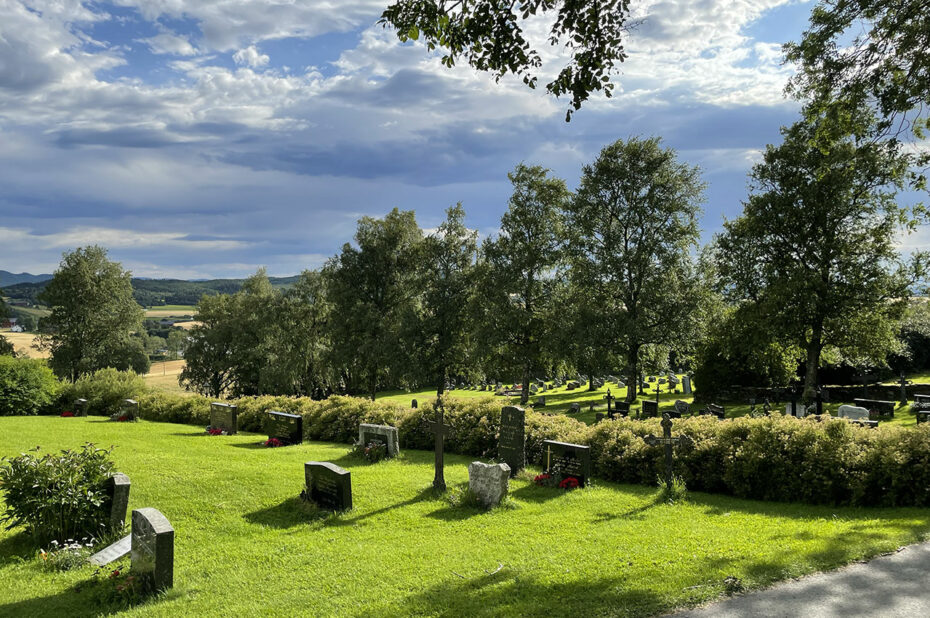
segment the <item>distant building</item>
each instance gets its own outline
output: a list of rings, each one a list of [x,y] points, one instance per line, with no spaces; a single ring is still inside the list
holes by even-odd
[[[21,333],[25,331],[25,330],[22,326],[16,325],[14,325],[10,327],[10,331],[16,333]]]

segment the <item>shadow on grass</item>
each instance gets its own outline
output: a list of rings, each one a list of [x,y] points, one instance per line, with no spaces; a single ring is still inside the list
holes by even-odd
[[[20,532],[0,540],[0,565],[3,565],[22,560],[27,560],[35,555],[38,550],[32,537],[24,531]]]
[[[143,607],[151,607],[162,601],[175,598],[183,594],[177,588],[129,602],[114,597],[113,584],[107,581],[90,578],[54,595],[28,599],[16,602],[0,604],[0,616],[32,617],[47,616],[66,616],[70,618],[87,618],[114,615],[124,610]]]
[[[618,578],[604,578],[593,581],[557,583],[542,581],[516,573],[505,566],[498,572],[490,571],[497,565],[487,565],[491,568],[474,577],[451,572],[445,581],[407,597],[399,606],[384,609],[404,615],[427,615],[444,617],[517,615],[532,616],[563,615],[591,615],[593,611],[605,615],[648,615],[663,607],[662,598],[653,591],[627,588],[623,585],[627,583]]]
[[[186,437],[213,437],[217,438],[226,436],[211,436],[205,431],[201,430],[201,431],[175,432],[167,434],[171,436]]]
[[[413,505],[423,501],[436,499],[440,496],[429,486],[420,491],[410,499],[387,506],[376,510],[361,514],[346,516],[340,516],[326,520],[323,525],[330,526],[340,526],[353,525],[374,516],[398,509]],[[351,513],[355,513],[354,509]]]
[[[237,443],[229,445],[235,448],[248,449],[259,449],[282,448],[288,448],[287,446],[277,447],[266,447],[264,444],[264,440],[257,442]]]
[[[558,498],[566,493],[565,490],[552,487],[542,487],[531,483],[509,493],[511,497],[525,502],[542,503]]]
[[[319,509],[313,505],[306,502],[298,496],[290,498],[279,504],[243,515],[244,519],[253,524],[262,525],[280,529],[285,529],[309,523],[328,517],[332,512]]]

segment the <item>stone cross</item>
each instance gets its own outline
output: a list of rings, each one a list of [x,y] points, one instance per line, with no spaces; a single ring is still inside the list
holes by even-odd
[[[607,417],[613,419],[612,403],[615,399],[615,397],[611,395],[610,389],[608,388],[605,398],[607,402]]]
[[[671,434],[671,429],[673,424],[668,413],[664,413],[661,424],[663,431],[663,437],[656,437],[650,434],[645,437],[644,441],[651,446],[661,445],[665,445],[665,469],[666,483],[671,486],[673,478],[673,446],[678,445],[691,444],[691,438],[683,435],[673,438]]]
[[[444,410],[441,401],[437,400],[435,421],[428,421],[430,432],[435,435],[435,474],[433,484],[433,488],[443,493],[446,489],[444,477],[444,438],[451,432],[451,426],[444,423]]]
[[[898,383],[901,389],[900,394],[900,399],[901,405],[906,405],[908,401],[907,396],[906,390],[906,386],[907,386],[913,383],[905,378],[904,372],[901,372],[900,377]]]

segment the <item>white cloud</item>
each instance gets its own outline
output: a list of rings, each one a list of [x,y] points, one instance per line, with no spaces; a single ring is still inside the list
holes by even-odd
[[[164,54],[180,56],[193,56],[199,53],[197,49],[193,46],[188,38],[169,32],[164,32],[149,38],[136,39],[136,41],[146,44],[154,54]]]
[[[239,65],[244,65],[253,68],[261,67],[267,65],[270,59],[268,55],[261,54],[255,46],[252,45],[244,49],[241,49],[233,54],[233,60]]]

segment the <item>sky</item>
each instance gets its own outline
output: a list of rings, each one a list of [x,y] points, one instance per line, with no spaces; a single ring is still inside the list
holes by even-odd
[[[798,118],[798,104],[782,95],[793,68],[782,63],[781,44],[800,37],[813,3],[788,0],[636,0],[633,11],[640,23],[630,34],[613,98],[594,97],[566,124],[567,103],[508,78],[498,81],[463,64],[448,70],[421,42],[399,43],[394,32],[375,23],[389,0],[117,0],[113,2],[66,0],[0,0],[0,270],[52,273],[66,250],[99,243],[136,276],[183,278],[243,277],[263,266],[273,275],[285,276],[318,267],[351,239],[359,216],[381,217],[395,207],[414,211],[424,230],[437,227],[449,206],[462,201],[468,225],[485,237],[494,234],[512,189],[506,174],[520,163],[544,165],[575,188],[584,165],[593,161],[602,147],[620,138],[658,136],[686,162],[700,167],[708,188],[702,223],[704,241],[720,230],[724,217],[737,217],[747,193],[747,174],[767,143],[779,142],[779,128]],[[565,51],[545,45],[545,21],[528,25],[544,61],[540,84],[565,65]]]

